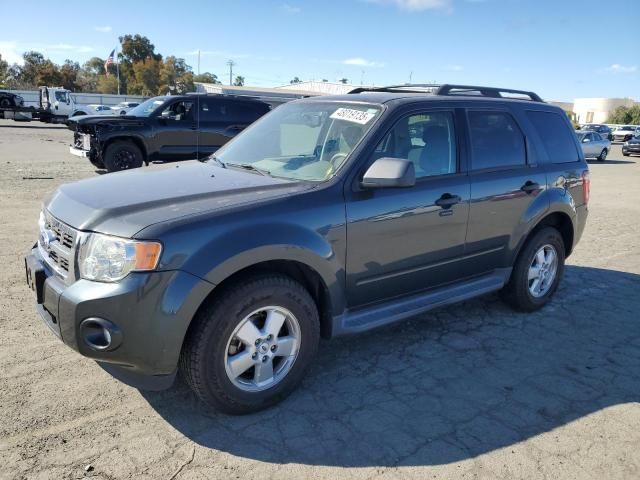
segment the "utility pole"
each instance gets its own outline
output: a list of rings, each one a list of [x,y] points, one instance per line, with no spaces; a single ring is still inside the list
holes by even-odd
[[[200,74],[200,65],[201,53],[199,48],[198,50],[198,65],[197,70],[199,76]]]
[[[232,60],[230,60],[225,63],[229,66],[229,86],[231,86],[233,82],[233,67],[235,64],[236,63]]]
[[[413,82],[412,81],[412,77],[413,73],[411,70],[409,77],[409,83]]]

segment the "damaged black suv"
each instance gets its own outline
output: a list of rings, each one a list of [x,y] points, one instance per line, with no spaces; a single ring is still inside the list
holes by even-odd
[[[430,309],[496,291],[514,308],[529,313],[549,303],[561,280],[565,261],[582,235],[588,213],[589,169],[565,111],[545,103],[534,93],[481,87],[419,85],[392,87],[288,102],[270,112],[208,159],[115,173],[61,186],[45,204],[40,219],[40,238],[26,258],[27,277],[43,320],[62,341],[85,356],[96,360],[117,378],[141,388],[170,387],[178,370],[201,399],[227,412],[240,413],[261,409],[287,396],[305,376],[319,345],[319,338],[356,333],[414,316]]]
[[[112,116],[77,116],[69,119],[66,124],[74,133],[74,139],[70,149],[71,154],[89,159],[94,166],[110,172],[140,167],[154,160],[183,160],[207,157],[257,119],[269,111],[269,105],[253,98],[194,94],[182,96],[166,96],[150,98],[124,115]]]

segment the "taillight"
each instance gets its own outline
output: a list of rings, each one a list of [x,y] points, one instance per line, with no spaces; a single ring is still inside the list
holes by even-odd
[[[590,196],[590,173],[588,170],[584,170],[582,174],[583,188],[583,199],[585,204],[588,204]]]

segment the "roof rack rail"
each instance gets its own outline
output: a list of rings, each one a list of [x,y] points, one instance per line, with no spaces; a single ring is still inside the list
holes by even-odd
[[[528,97],[529,100],[537,102],[544,102],[540,96],[533,92],[521,90],[502,88],[477,86],[450,84],[405,84],[401,85],[396,85],[380,87],[360,87],[350,91],[349,94],[355,94],[365,92],[392,92],[425,93],[441,96],[481,96],[494,98],[515,99],[522,99],[519,97]]]

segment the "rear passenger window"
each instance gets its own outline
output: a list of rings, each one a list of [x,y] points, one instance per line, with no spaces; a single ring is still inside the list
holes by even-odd
[[[511,115],[501,112],[468,111],[472,149],[472,170],[518,166],[524,166],[526,162],[526,153],[524,137],[520,129]]]
[[[579,155],[575,145],[574,137],[575,135],[561,115],[551,112],[531,111],[527,111],[527,115],[541,139],[543,145],[548,156],[552,163],[564,163],[575,162],[579,160]]]
[[[219,122],[225,120],[227,113],[226,105],[221,102],[208,99],[200,99],[200,120],[203,121]]]

